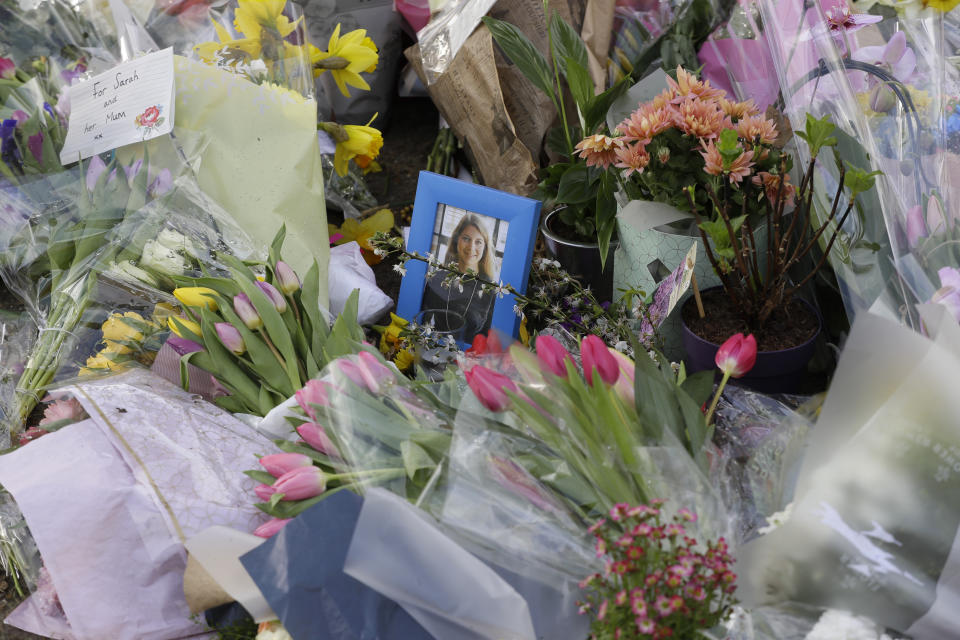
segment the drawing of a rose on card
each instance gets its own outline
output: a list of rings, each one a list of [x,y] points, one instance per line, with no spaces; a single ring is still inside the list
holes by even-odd
[[[135,118],[135,123],[138,130],[143,129],[143,135],[145,136],[161,126],[166,118],[161,116],[162,109],[162,105],[155,105],[149,107]]]

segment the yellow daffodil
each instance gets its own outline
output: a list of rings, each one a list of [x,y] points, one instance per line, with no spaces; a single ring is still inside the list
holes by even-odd
[[[530,339],[529,332],[527,326],[527,318],[524,314],[519,329],[518,335],[521,342],[525,347],[529,347]]]
[[[404,372],[410,369],[413,365],[415,361],[415,355],[408,349],[401,349],[393,359],[394,363],[401,372]]]
[[[283,40],[295,30],[301,19],[292,22],[282,13],[287,0],[239,0],[237,8],[234,13],[234,26],[244,37],[235,39],[225,27],[214,21],[213,23],[219,42],[209,42],[196,45],[194,49],[198,56],[207,63],[216,63],[221,59],[234,66],[246,59],[258,59],[263,57],[264,43],[268,42],[268,50],[282,47],[285,58],[302,56],[300,48]],[[280,56],[280,51],[272,51],[272,56]]]
[[[202,331],[200,326],[198,323],[191,320],[179,317],[170,317],[168,320],[168,327],[174,334],[181,338],[193,340],[195,337],[191,335],[184,335],[180,328],[181,326],[198,337],[202,336]]]
[[[138,324],[142,325],[147,322],[138,314],[134,312],[128,312],[122,315],[113,313],[103,324],[101,328],[105,340],[117,342],[134,342],[143,340],[144,336],[142,331],[132,326]],[[124,322],[124,319],[130,320],[133,322]]]
[[[370,240],[378,232],[388,232],[393,228],[395,223],[392,211],[388,209],[381,209],[372,215],[359,222],[354,219],[346,219],[340,227],[333,225],[327,225],[330,237],[341,236],[334,244],[342,244],[353,241],[357,242],[363,251],[364,258],[370,264],[378,264],[382,258],[373,253]]]
[[[357,29],[340,37],[341,24],[337,24],[329,40],[327,52],[312,45],[307,46],[314,69],[314,75],[318,76],[329,69],[340,92],[346,97],[350,97],[347,85],[369,91],[369,85],[359,74],[363,72],[369,73],[375,70],[378,62],[378,53],[376,45],[371,38],[366,37],[366,29]]]
[[[939,10],[943,12],[947,12],[951,11],[960,4],[960,0],[926,0],[925,4],[927,7]]]
[[[104,340],[105,346],[101,353],[111,354],[124,355],[134,352],[132,348],[124,344],[110,340]]]
[[[387,355],[400,346],[400,336],[402,331],[409,323],[409,321],[391,312],[390,314],[391,320],[391,324],[385,327],[379,327],[375,328],[381,333],[381,339],[379,347],[382,354]]]
[[[78,375],[82,377],[109,371],[117,371],[124,368],[122,364],[114,361],[109,353],[101,352],[96,355],[89,357],[86,362],[86,366],[79,371]]]
[[[182,304],[188,307],[204,307],[215,312],[218,308],[217,302],[210,296],[215,296],[218,292],[207,287],[182,287],[174,289],[173,294]]]
[[[234,15],[234,27],[248,38],[260,38],[263,29],[274,31],[283,39],[292,33],[301,19],[291,22],[283,13],[287,0],[239,0]]]
[[[348,162],[353,159],[362,168],[366,167],[378,155],[383,144],[383,139],[380,131],[368,125],[343,125],[343,129],[347,139],[343,141],[337,141],[334,159],[334,167],[338,174],[342,176],[346,175]]]

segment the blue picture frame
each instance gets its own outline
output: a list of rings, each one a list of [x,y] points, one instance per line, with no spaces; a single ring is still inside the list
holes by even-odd
[[[510,285],[521,294],[525,295],[539,223],[541,201],[520,196],[426,171],[420,171],[406,250],[426,257],[431,251],[439,205],[443,204],[509,223],[498,280]],[[406,272],[402,280],[396,309],[400,316],[411,320],[420,312],[426,286],[427,264],[416,259],[406,262]],[[512,293],[494,301],[491,327],[517,338],[520,321],[514,310],[516,302]],[[473,336],[464,336],[469,343]]]

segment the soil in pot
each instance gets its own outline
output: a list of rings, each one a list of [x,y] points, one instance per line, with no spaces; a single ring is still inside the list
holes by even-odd
[[[719,345],[736,333],[753,333],[758,343],[758,351],[777,351],[798,347],[814,337],[819,327],[818,318],[806,305],[797,300],[792,300],[786,305],[775,310],[761,332],[750,331],[722,288],[703,291],[701,295],[706,314],[704,318],[700,318],[695,303],[685,304],[682,310],[683,320],[691,331],[703,339]]]

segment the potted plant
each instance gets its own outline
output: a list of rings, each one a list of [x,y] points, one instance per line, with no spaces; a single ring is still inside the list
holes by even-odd
[[[642,103],[613,128],[611,135],[595,134],[584,138],[575,148],[588,165],[610,172],[618,185],[624,205],[617,216],[621,258],[615,265],[614,283],[617,288],[634,288],[649,292],[655,290],[659,277],[673,269],[675,263],[700,239],[686,187],[694,186],[694,206],[707,213],[707,185],[717,189],[722,181],[730,181],[731,195],[764,239],[763,176],[780,175],[783,139],[774,120],[761,113],[752,100],[741,102],[729,100],[725,92],[677,66],[674,78],[667,77],[664,89],[651,100]],[[725,178],[716,174],[717,139],[726,130],[744,149]],[[701,246],[697,247],[695,274],[700,285],[706,287],[720,284]],[[675,320],[664,327],[665,344],[670,355],[680,356],[680,323]],[[716,214],[703,213],[716,222]],[[661,273],[652,267],[662,263]]]
[[[705,246],[706,254],[723,286],[702,292],[702,310],[688,301],[682,310],[683,337],[689,371],[712,369],[720,341],[735,333],[751,333],[756,337],[759,351],[756,365],[741,382],[756,389],[769,392],[793,390],[798,383],[813,352],[813,343],[820,330],[820,317],[814,308],[796,298],[799,291],[821,269],[856,202],[857,196],[873,188],[877,172],[869,172],[853,167],[844,168],[838,160],[839,176],[830,211],[818,220],[814,211],[815,170],[819,152],[838,143],[833,134],[836,128],[827,115],[818,120],[807,114],[804,130],[796,133],[809,147],[810,159],[796,189],[785,178],[790,158],[781,156],[779,173],[759,176],[766,192],[760,201],[766,213],[768,228],[765,242],[758,241],[756,230],[745,211],[745,202],[733,185],[745,149],[735,133],[727,129],[718,136],[710,167],[721,179],[720,184],[704,184],[705,206],[693,186],[685,190]],[[791,277],[791,269],[813,254],[815,247],[822,244],[823,252],[796,282]]]
[[[560,123],[547,137],[548,148],[558,159],[544,168],[536,196],[544,201],[546,214],[541,226],[548,250],[571,273],[590,286],[600,300],[611,300],[613,292],[613,271],[608,264],[615,248],[616,184],[612,174],[578,156],[574,143],[601,127],[612,102],[627,88],[628,77],[598,95],[589,72],[587,49],[578,33],[554,11],[548,19],[549,61],[523,33],[513,25],[488,16],[483,21],[500,47],[532,84],[549,97],[559,115]]]

